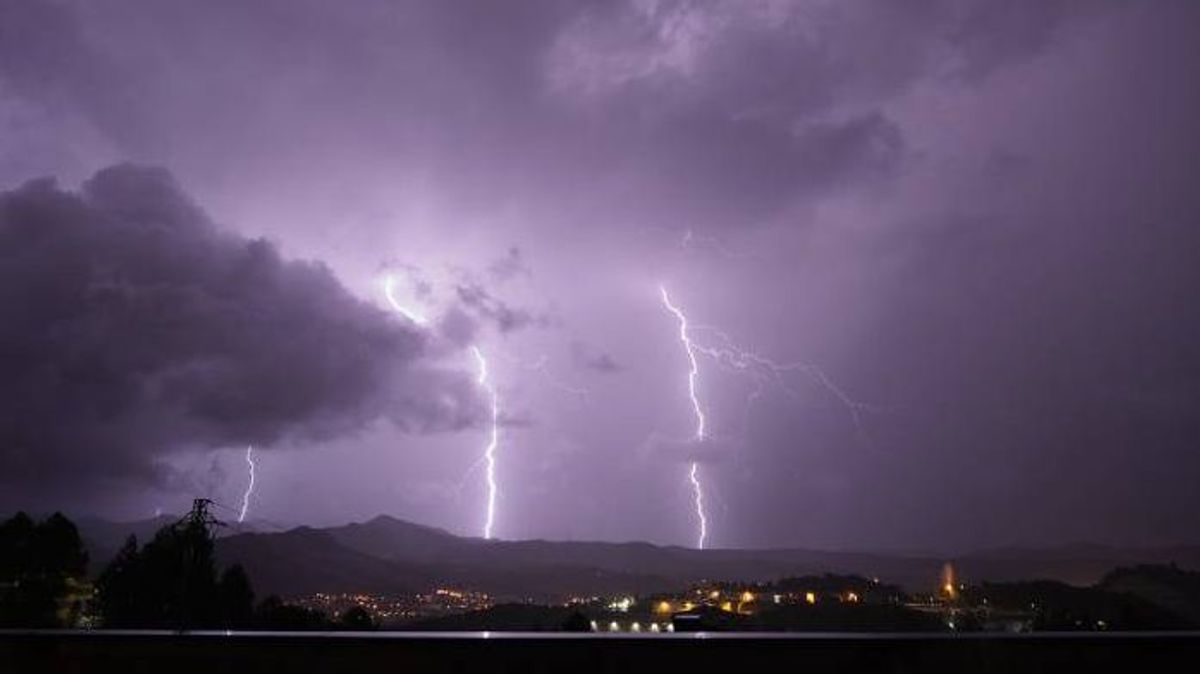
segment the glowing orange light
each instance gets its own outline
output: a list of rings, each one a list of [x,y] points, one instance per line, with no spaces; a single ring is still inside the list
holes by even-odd
[[[815,593],[811,592],[805,592],[805,602],[811,605],[816,603],[816,597]]]
[[[956,573],[954,567],[950,562],[946,562],[943,567],[942,572],[942,590],[944,595],[951,599],[955,599],[957,592],[955,587],[956,583]]]
[[[752,592],[748,591],[744,591],[741,595],[741,602],[746,603],[752,602],[755,600],[755,596]]]
[[[663,613],[671,613],[671,604],[666,601],[661,601],[657,606],[658,612]]]

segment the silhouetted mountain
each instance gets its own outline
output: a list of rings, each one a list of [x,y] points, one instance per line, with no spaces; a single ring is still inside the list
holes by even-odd
[[[977,604],[979,599],[986,598],[990,609],[1005,612],[1023,612],[1029,614],[1034,631],[1065,631],[1107,629],[1118,631],[1195,629],[1196,624],[1178,612],[1160,604],[1130,593],[1113,591],[1103,586],[1080,587],[1049,580],[1030,580],[1026,581],[999,583],[984,583],[969,590],[968,595],[976,595],[971,602]]]
[[[435,562],[458,558],[470,548],[485,544],[483,540],[459,537],[443,530],[401,520],[385,515],[381,515],[363,523],[352,523],[342,526],[323,529],[341,544],[363,553],[386,559],[400,559],[418,562]]]
[[[140,544],[149,541],[159,529],[176,521],[178,516],[165,514],[150,519],[122,522],[113,522],[98,518],[85,516],[74,519],[89,557],[88,573],[93,575],[102,570],[115,555],[130,535],[135,535]]]
[[[437,564],[441,575],[457,582],[473,585],[472,580],[523,588],[527,574],[546,584],[555,584],[562,575],[571,577],[570,582],[577,582],[580,574],[589,577],[588,587],[611,587],[613,583],[653,584],[658,588],[713,578],[736,578],[746,580],[766,580],[788,575],[837,571],[878,575],[886,569],[898,582],[934,583],[942,560],[898,557],[858,553],[836,553],[800,550],[697,550],[638,542],[617,543],[532,540],[520,541],[489,541],[455,536],[445,531],[418,525],[384,515],[364,523],[326,529],[340,544],[366,554],[397,561]],[[583,592],[586,588],[575,586],[570,591]],[[516,594],[526,596],[524,589]]]
[[[294,596],[320,591],[354,591],[393,593],[450,585],[483,591],[503,599],[552,599],[570,595],[640,593],[681,587],[708,579],[761,581],[806,574],[846,573],[878,578],[918,592],[936,587],[944,557],[821,551],[794,549],[742,550],[698,550],[639,542],[617,543],[531,540],[521,541],[486,541],[381,515],[366,522],[320,529],[302,527],[279,533],[238,533],[230,526],[218,541],[217,552],[222,564],[243,563],[260,596],[271,593]],[[1092,545],[1074,545],[1057,548],[1005,548],[969,554],[953,559],[964,582],[1052,579],[1079,585],[1094,584],[1113,567],[1173,561],[1187,568],[1200,568],[1200,547],[1126,549]],[[130,532],[144,540],[173,517],[117,524],[94,520],[82,520],[80,530],[93,555],[93,569],[103,566]]]
[[[1036,548],[1014,547],[986,550],[968,554],[957,559],[956,564],[961,577],[973,580],[986,580],[998,582],[1037,579],[1052,579],[1076,585],[1091,585],[1100,582],[1104,575],[1116,567],[1143,564],[1162,564],[1174,562],[1186,568],[1200,569],[1200,546],[1181,546],[1146,548],[1122,548],[1093,544],[1078,543],[1050,548]]]
[[[1184,570],[1175,565],[1141,565],[1133,567],[1116,569],[1106,575],[1100,584],[1101,588],[1110,592],[1136,596],[1172,612],[1190,621],[1193,626],[1200,625],[1200,572]]]
[[[82,516],[75,520],[82,539],[89,553],[89,573],[94,575],[103,569],[112,559],[130,535],[134,535],[140,543],[145,543],[152,539],[158,530],[179,520],[181,516],[174,514],[162,514],[152,518],[130,521],[116,522],[94,517]],[[261,533],[293,528],[253,519],[243,523],[229,522],[215,530],[218,538],[245,533]]]
[[[261,596],[272,594],[291,597],[319,592],[368,591],[393,594],[413,592],[430,586],[436,580],[426,570],[415,565],[381,559],[340,545],[331,534],[316,529],[301,527],[283,533],[243,534],[217,539],[217,556],[222,565],[241,564],[252,581],[255,592]]]

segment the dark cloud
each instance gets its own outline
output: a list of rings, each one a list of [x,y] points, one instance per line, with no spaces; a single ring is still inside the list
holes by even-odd
[[[480,284],[464,280],[456,284],[454,289],[458,303],[475,317],[492,325],[501,333],[507,333],[530,327],[544,327],[550,325],[550,319],[525,309],[512,306],[491,293]]]
[[[519,247],[514,246],[509,248],[506,254],[489,265],[488,270],[494,280],[503,283],[521,277],[530,278],[532,273],[525,260],[524,255]]]
[[[475,367],[463,347],[476,344],[492,359],[504,417],[539,421],[502,434],[503,534],[693,541],[685,462],[699,459],[712,497],[714,544],[942,547],[1082,537],[1110,542],[1183,540],[1197,497],[1196,285],[1200,107],[1197,3],[1046,0],[519,2],[412,0],[205,2],[0,0],[0,183],[53,172],[69,182],[119,158],[169,166],[220,220],[329,264],[358,292],[378,295],[381,271],[408,279],[396,291],[431,327],[391,320],[329,288],[319,267],[283,262],[269,245],[216,233],[176,191],[146,176],[127,191],[112,178],[72,195],[42,183],[8,195],[6,211],[54,223],[84,221],[52,256],[30,243],[5,246],[4,353],[7,437],[42,438],[54,451],[35,461],[28,438],[6,444],[4,466],[53,477],[52,462],[104,459],[133,472],[176,439],[199,446],[273,437],[326,437],[390,412],[411,429],[455,427],[470,420],[471,378],[441,374],[429,361]],[[406,439],[384,432],[354,440],[355,462],[331,447],[294,462],[276,458],[263,503],[308,517],[370,516],[396,506],[395,492],[458,480],[480,446],[475,432],[420,440],[448,451],[394,452]],[[666,282],[704,340],[722,333],[766,358],[814,365],[851,398],[873,404],[852,414],[831,387],[791,370],[785,392],[730,363],[702,357],[699,394],[717,444],[687,441],[694,420],[676,325],[653,291]],[[402,514],[475,533],[475,500]],[[552,374],[574,366],[588,382],[584,406]],[[138,227],[155,220],[172,223],[161,249]],[[283,476],[324,499],[297,503]],[[200,280],[170,282],[174,268]]]
[[[79,486],[95,476],[151,478],[156,458],[171,450],[252,443],[267,446],[282,439],[315,440],[347,433],[383,416],[407,431],[426,432],[469,426],[477,409],[470,377],[429,367],[424,361],[428,338],[348,294],[321,264],[283,260],[272,244],[220,231],[179,189],[164,170],[124,165],[101,170],[77,192],[64,191],[45,178],[0,195],[0,371],[0,471],[6,483],[34,479],[44,489],[65,480]]]
[[[571,351],[572,361],[577,368],[589,370],[605,374],[613,374],[619,372],[624,368],[609,354],[604,352],[597,352],[579,340],[574,340],[571,345]]]
[[[616,3],[581,11],[556,38],[549,67],[551,81],[563,96],[604,111],[585,135],[597,144],[583,151],[589,160],[608,151],[618,158],[605,166],[621,178],[610,182],[602,173],[588,184],[604,196],[603,212],[633,221],[683,219],[691,228],[744,227],[789,220],[793,208],[847,188],[858,189],[895,177],[908,155],[903,133],[880,105],[936,72],[973,82],[1008,65],[1036,57],[1062,24],[1088,14],[1065,2],[934,2],[891,8],[872,2],[845,2],[816,6],[806,3]]]
[[[757,472],[736,491],[763,539],[772,540],[797,526],[769,518],[788,489],[790,509],[817,514],[807,528],[816,533],[835,502],[840,523],[858,528],[866,538],[902,546],[915,538],[960,546],[1012,541],[1043,544],[1102,539],[1136,543],[1195,540],[1194,526],[1181,514],[1196,509],[1195,477],[1200,474],[1200,307],[1192,297],[1200,282],[1200,200],[1188,177],[1200,170],[1200,95],[1188,83],[1200,53],[1190,34],[1198,19],[1195,4],[1168,3],[1127,9],[1081,49],[1039,81],[1030,72],[970,110],[996,115],[966,127],[988,138],[981,151],[936,177],[937,187],[911,212],[892,213],[849,262],[874,279],[857,300],[870,306],[866,325],[844,341],[847,355],[836,363],[839,382],[858,394],[896,406],[886,413],[864,413],[867,442],[846,425],[831,425],[810,410],[790,416],[762,409],[749,446]],[[1026,87],[1056,94],[1059,103],[1014,101]],[[997,43],[1015,39],[1006,28],[979,29]],[[1080,73],[1092,69],[1109,74],[1093,79]],[[906,521],[904,536],[892,529],[899,519]],[[802,445],[805,462],[790,460]],[[791,464],[793,471],[767,469]]]
[[[1048,0],[1043,2],[980,2],[952,3],[951,10],[955,19],[947,31],[948,41],[956,50],[955,61],[950,69],[953,74],[973,79],[985,77],[1001,66],[1014,60],[1024,60],[1043,51],[1052,41],[1065,23],[1097,14],[1107,3],[1078,0]]]
[[[892,178],[906,155],[903,135],[879,104],[932,71],[967,72],[974,81],[1010,63],[1030,58],[1048,43],[1058,26],[1082,13],[1065,2],[922,2],[901,10],[858,1],[814,7],[806,3],[528,3],[500,12],[486,3],[367,2],[351,10],[315,3],[211,3],[187,8],[126,0],[97,11],[85,4],[52,5],[28,0],[5,0],[7,30],[0,35],[0,53],[14,53],[0,72],[23,95],[47,104],[67,99],[132,155],[156,161],[204,156],[209,146],[253,143],[271,160],[293,156],[299,146],[327,154],[332,165],[373,147],[417,161],[431,184],[453,184],[453,208],[475,216],[508,204],[511,196],[537,189],[556,196],[539,209],[556,212],[558,227],[573,222],[607,226],[614,218],[639,224],[681,220],[693,228],[742,227],[777,220],[831,189]],[[205,139],[177,133],[157,112],[205,124]],[[302,124],[276,124],[299,115]]]

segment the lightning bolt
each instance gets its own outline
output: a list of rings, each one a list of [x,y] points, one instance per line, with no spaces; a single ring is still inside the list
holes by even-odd
[[[675,317],[679,324],[679,338],[689,361],[688,384],[689,395],[696,420],[694,440],[699,443],[706,439],[706,419],[697,392],[697,382],[699,370],[695,347],[689,335],[687,318],[681,309],[672,303],[665,285],[659,285],[663,305]],[[689,477],[693,490],[693,497],[698,525],[697,549],[704,549],[707,533],[707,518],[704,508],[703,488],[699,476],[699,464],[693,460],[690,465]]]
[[[728,246],[719,239],[715,237],[698,234],[689,228],[684,231],[679,243],[679,248],[685,251],[692,250],[707,249],[723,257],[733,259],[754,259],[758,256],[738,251]]]
[[[488,363],[481,350],[475,345],[471,349],[477,363],[478,369],[477,385],[489,395],[491,402],[491,419],[489,439],[484,451],[483,457],[486,470],[486,480],[488,489],[486,515],[483,531],[483,537],[491,540],[494,521],[497,492],[497,483],[495,475],[496,462],[495,454],[499,441],[499,397],[495,386],[490,383]]]
[[[470,348],[477,365],[477,385],[490,397],[491,407],[491,416],[489,437],[482,456],[467,472],[472,472],[481,461],[486,469],[487,497],[483,535],[484,539],[491,539],[494,525],[498,486],[495,473],[496,463],[496,452],[499,442],[499,397],[497,389],[490,381],[488,362],[480,348],[473,344]],[[427,325],[427,318],[420,313],[403,305],[397,298],[395,292],[395,278],[389,274],[383,281],[384,295],[390,306],[407,319],[417,325]]]
[[[424,325],[428,322],[425,317],[416,311],[401,304],[396,297],[395,292],[395,278],[391,275],[387,275],[384,279],[383,284],[385,297],[391,307],[411,322],[418,325]]]
[[[253,459],[253,446],[248,446],[246,450],[245,458],[248,468],[249,481],[243,496],[242,503],[238,518],[239,523],[244,522],[248,509],[249,503],[255,484],[255,463]]]
[[[698,475],[699,467],[698,462],[694,461],[690,464],[689,479],[693,489],[693,497],[694,505],[698,521],[698,535],[697,548],[703,550],[707,536],[707,519],[704,507],[703,489]]]
[[[876,407],[855,400],[839,386],[818,365],[800,361],[781,363],[740,346],[725,332],[710,326],[693,326],[692,331],[712,333],[720,343],[714,347],[693,343],[693,348],[697,353],[711,358],[725,367],[750,374],[758,385],[747,400],[747,409],[761,396],[767,383],[772,383],[790,397],[797,400],[801,396],[787,381],[785,375],[794,372],[803,374],[837,400],[846,410],[856,431],[861,435],[866,435],[862,420],[862,411],[874,411]]]

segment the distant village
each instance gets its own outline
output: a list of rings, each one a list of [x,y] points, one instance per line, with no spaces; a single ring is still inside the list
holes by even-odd
[[[320,593],[291,600],[296,605],[326,614],[336,621],[350,610],[366,610],[380,628],[431,630],[504,629],[537,631],[558,630],[604,633],[651,634],[704,631],[854,631],[1029,632],[1045,630],[1099,631],[1183,627],[1187,619],[1140,598],[1137,591],[1153,584],[1157,593],[1174,580],[1182,597],[1193,596],[1199,574],[1168,567],[1140,567],[1110,574],[1110,581],[1123,587],[1123,592],[1069,586],[1049,581],[971,585],[961,581],[949,562],[943,568],[939,586],[926,593],[910,593],[874,578],[831,574],[790,578],[768,583],[705,582],[676,592],[660,592],[646,595],[571,596],[556,606],[496,601],[486,593],[448,587],[404,596]]]

